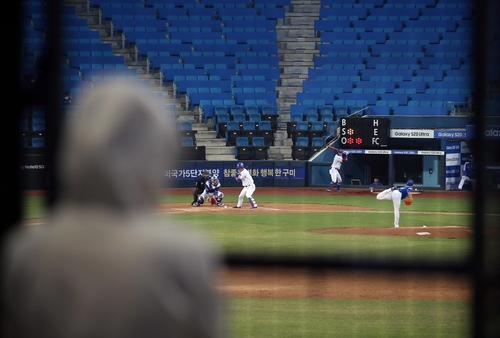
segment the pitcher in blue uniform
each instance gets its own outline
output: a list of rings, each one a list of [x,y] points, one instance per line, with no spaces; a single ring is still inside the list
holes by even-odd
[[[392,187],[381,192],[376,196],[377,200],[392,200],[394,208],[394,226],[399,228],[399,222],[400,214],[399,212],[401,204],[401,200],[408,198],[411,202],[413,199],[412,194],[413,186],[414,182],[412,180],[408,180],[406,186],[400,188]]]

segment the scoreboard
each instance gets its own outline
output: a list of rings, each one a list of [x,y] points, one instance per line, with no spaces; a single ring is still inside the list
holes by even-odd
[[[340,145],[344,148],[363,148],[365,149],[387,147],[390,135],[390,118],[365,117],[361,118],[357,117],[340,118]]]

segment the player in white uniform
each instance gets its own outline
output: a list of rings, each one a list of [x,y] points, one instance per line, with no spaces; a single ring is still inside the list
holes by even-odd
[[[336,185],[336,188],[339,193],[341,191],[340,187],[342,182],[342,178],[340,174],[340,170],[342,163],[348,161],[348,153],[334,147],[328,146],[329,149],[337,150],[337,154],[335,155],[329,172],[331,176],[331,182],[328,188],[327,187],[327,192],[331,192],[333,187]]]
[[[256,188],[252,177],[250,173],[245,168],[243,163],[239,162],[237,165],[238,174],[235,177],[237,181],[241,181],[243,188],[239,195],[237,205],[232,208],[242,208],[243,198],[246,197],[251,205],[251,209],[257,209],[258,205],[257,204],[252,196]]]

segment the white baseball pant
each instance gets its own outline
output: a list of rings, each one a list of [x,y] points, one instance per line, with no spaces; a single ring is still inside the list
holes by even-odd
[[[458,189],[461,190],[462,190],[463,186],[465,183],[465,182],[470,181],[472,183],[472,187],[474,191],[475,189],[475,179],[471,179],[468,177],[464,175],[465,176],[462,176],[461,180],[458,186]]]
[[[391,200],[393,201],[394,211],[394,225],[395,227],[399,227],[400,210],[401,202],[401,197],[402,195],[400,191],[396,189],[395,190],[391,190],[391,188],[389,188],[385,190],[376,195],[377,200]]]
[[[329,172],[331,176],[331,181],[337,184],[341,184],[342,180],[339,170],[340,169],[337,169],[332,167]]]
[[[253,183],[247,186],[244,186],[239,195],[238,200],[237,206],[240,207],[242,206],[243,200],[246,196],[249,200],[249,201],[252,205],[252,206],[256,206],[256,204],[252,196],[256,188],[255,184]]]

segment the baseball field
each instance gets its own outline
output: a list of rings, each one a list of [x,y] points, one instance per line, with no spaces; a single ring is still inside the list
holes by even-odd
[[[472,195],[466,192],[429,191],[415,196],[412,205],[401,205],[400,228],[393,228],[392,201],[377,201],[374,195],[367,190],[346,189],[340,193],[328,193],[322,188],[257,188],[254,197],[259,206],[257,210],[250,210],[246,199],[241,209],[234,209],[240,188],[221,188],[225,195],[224,202],[228,208],[211,206],[207,203],[199,207],[191,207],[191,189],[168,189],[159,202],[155,216],[161,219],[167,216],[183,221],[218,244],[224,254],[250,254],[288,256],[305,256],[324,255],[344,259],[373,258],[384,260],[445,261],[466,259],[472,248]],[[269,268],[228,268],[221,275],[218,288],[225,301],[227,313],[227,328],[230,337],[466,337],[470,335],[472,289],[470,280],[466,276],[437,273],[372,272],[353,270],[330,270],[314,271],[306,269],[293,270]],[[26,199],[26,224],[43,223],[43,196],[31,196]],[[491,214],[486,217],[499,218],[500,214]]]

